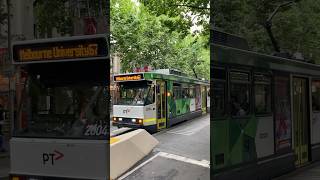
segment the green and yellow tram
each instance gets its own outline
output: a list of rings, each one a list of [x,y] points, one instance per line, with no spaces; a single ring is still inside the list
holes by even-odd
[[[320,65],[315,64],[302,60],[262,54],[251,51],[244,47],[239,38],[219,32],[215,32],[215,41],[211,43],[211,79],[213,99],[212,103],[211,130],[211,160],[214,179],[271,179],[299,167],[320,159],[320,135],[319,131],[320,125]]]
[[[210,108],[209,87],[209,83],[206,81],[187,77],[187,76],[176,70],[162,69],[156,71],[148,72],[134,73],[115,75],[114,80],[117,85],[118,97],[114,97],[116,101],[113,106],[113,125],[120,127],[143,128],[153,133],[178,123],[201,115],[208,112]]]

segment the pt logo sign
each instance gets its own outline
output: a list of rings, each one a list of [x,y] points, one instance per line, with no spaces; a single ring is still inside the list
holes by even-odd
[[[45,165],[49,163],[49,164],[54,165],[54,162],[58,160],[63,158],[64,156],[64,154],[56,150],[55,149],[53,153],[43,153],[43,164]]]
[[[125,109],[124,111],[123,109],[123,114],[126,114],[130,112],[130,109]]]

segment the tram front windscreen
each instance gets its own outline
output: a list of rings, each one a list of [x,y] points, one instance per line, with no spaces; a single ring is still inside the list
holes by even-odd
[[[21,98],[17,105],[17,122],[21,123],[20,127],[16,129],[14,135],[21,137],[74,138],[82,138],[91,139],[104,138],[108,133],[108,128],[107,123],[109,118],[108,107],[108,103],[106,100],[106,89],[104,85],[104,79],[98,76],[105,77],[103,68],[90,64],[76,62],[78,63],[59,63],[49,66],[45,64],[41,65],[32,65],[26,68],[27,75],[22,79],[23,83]],[[98,72],[99,70],[103,72]]]
[[[120,96],[118,100],[116,101],[115,105],[128,105],[141,106],[148,105],[154,102],[154,86],[152,83],[152,81],[148,81],[144,80],[144,81],[121,82],[118,84],[120,93],[119,91]]]

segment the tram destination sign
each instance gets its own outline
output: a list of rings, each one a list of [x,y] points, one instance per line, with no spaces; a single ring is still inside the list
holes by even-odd
[[[143,74],[131,74],[129,75],[120,75],[114,76],[114,81],[119,81],[117,82],[122,81],[136,81],[143,80],[144,78]]]
[[[27,41],[18,42],[14,44],[12,48],[13,52],[13,62],[16,63],[41,62],[42,61],[59,61],[91,59],[104,59],[108,57],[107,42],[106,37],[100,36],[94,35],[96,36],[79,36],[64,38],[47,39]]]

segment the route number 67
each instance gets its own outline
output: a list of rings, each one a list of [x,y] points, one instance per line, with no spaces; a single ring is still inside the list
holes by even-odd
[[[108,132],[107,126],[105,124],[104,126],[95,124],[93,125],[87,125],[84,135],[87,136],[97,136],[104,135],[106,136]]]

